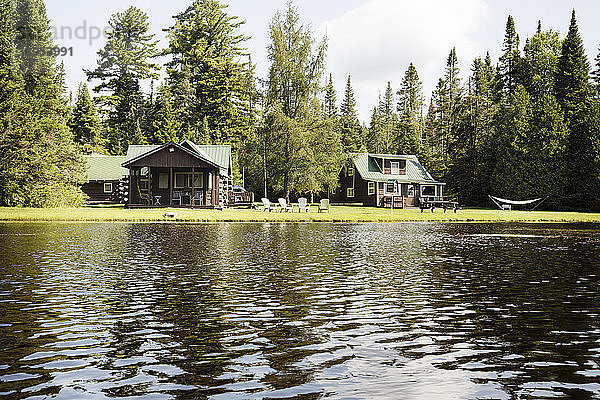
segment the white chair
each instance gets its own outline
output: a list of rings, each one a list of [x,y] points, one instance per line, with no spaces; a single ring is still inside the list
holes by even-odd
[[[175,191],[174,190],[172,200],[174,206],[176,202],[179,204],[176,204],[181,206],[182,204],[181,196],[183,194],[179,191]]]
[[[318,207],[318,212],[325,211],[329,212],[330,210],[330,206],[329,199],[322,199]]]
[[[261,200],[263,204],[264,209],[262,210],[267,211],[277,210],[277,206],[270,203],[270,201],[266,198],[262,198]]]
[[[310,211],[310,205],[307,200],[307,199],[302,197],[298,199],[298,204],[299,212],[305,211],[309,213]]]
[[[285,212],[292,211],[293,213],[293,207],[292,205],[288,205],[285,199],[286,198],[279,198],[278,201],[280,206],[281,212]]]

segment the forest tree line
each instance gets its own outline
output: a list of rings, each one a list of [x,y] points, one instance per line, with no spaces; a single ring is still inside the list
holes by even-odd
[[[489,55],[473,60],[467,74],[461,74],[456,49],[449,50],[446,68],[427,102],[416,66],[410,63],[398,88],[386,84],[366,126],[360,123],[350,74],[339,100],[326,64],[327,38],[317,39],[291,2],[273,17],[269,26],[268,77],[257,78],[239,17],[230,15],[221,0],[193,0],[166,29],[169,45],[162,50],[149,30],[148,14],[135,6],[112,15],[106,43],[98,52],[97,62],[86,70],[88,82],[82,82],[72,99],[66,92],[64,68],[47,49],[54,47],[43,0],[0,0],[0,205],[42,207],[80,204],[84,199],[79,187],[85,176],[82,154],[92,152],[117,155],[125,154],[130,144],[160,144],[188,139],[200,144],[231,144],[233,151],[235,180],[256,193],[288,197],[324,195],[337,185],[337,177],[350,152],[416,154],[435,178],[448,183],[448,193],[466,205],[489,205],[487,194],[516,199],[548,196],[547,208],[600,210],[600,56],[593,67],[588,63],[574,13],[566,37],[539,24],[536,33],[522,43],[509,15],[499,60],[495,63]],[[160,68],[165,68],[165,78],[160,80]]]

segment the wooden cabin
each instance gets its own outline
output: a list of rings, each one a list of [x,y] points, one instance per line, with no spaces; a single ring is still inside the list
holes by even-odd
[[[228,193],[231,186],[232,171],[231,150],[230,146],[197,145],[190,141],[186,141],[180,144],[172,142],[164,145],[129,145],[126,161],[121,165],[129,171],[128,207],[176,207],[221,208],[227,205]]]
[[[443,196],[445,183],[437,181],[430,175],[414,155],[369,154],[365,153],[351,153],[347,162],[339,174],[339,187],[331,193],[331,201],[340,204],[358,204],[366,206],[403,208],[420,207],[420,202],[424,200],[443,200]]]
[[[81,190],[88,196],[87,203],[91,204],[116,203],[120,203],[120,193],[119,188],[120,182],[126,172],[120,165],[126,160],[126,156],[117,156],[95,155],[84,155],[86,166],[86,182],[82,185]]]

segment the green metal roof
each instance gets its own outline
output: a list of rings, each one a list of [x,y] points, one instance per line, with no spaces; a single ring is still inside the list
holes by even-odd
[[[425,169],[414,155],[371,154],[366,153],[351,153],[350,156],[357,171],[365,181],[385,181],[394,180],[399,182],[416,183],[442,183],[435,180]],[[380,166],[377,162],[376,159],[406,160],[406,175],[398,175],[384,174]]]
[[[84,160],[86,161],[86,175],[88,181],[117,180],[120,180],[124,174],[121,165],[127,157],[120,156],[90,155],[92,156],[84,156]]]
[[[227,174],[231,169],[231,146],[227,145],[198,145],[186,139],[181,145],[197,153],[202,157],[218,165],[223,170],[222,173]],[[133,159],[158,148],[162,145],[130,145],[128,148],[127,154],[125,162]]]
[[[199,149],[203,151],[219,166],[224,169],[231,169],[231,145],[196,145]]]

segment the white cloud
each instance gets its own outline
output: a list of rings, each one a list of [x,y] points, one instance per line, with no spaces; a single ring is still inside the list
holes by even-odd
[[[490,14],[485,0],[369,0],[364,4],[337,18],[324,22],[318,29],[319,37],[326,33],[329,39],[327,68],[334,76],[338,93],[338,99],[342,97],[347,75],[351,74],[355,94],[361,119],[368,122],[370,111],[377,101],[378,90],[384,91],[387,81],[392,81],[394,91],[398,89],[404,73],[410,62],[414,63],[424,84],[426,98],[442,75],[448,53],[452,47],[456,47],[459,63],[465,77],[473,59],[482,53],[482,46],[477,36]]]

